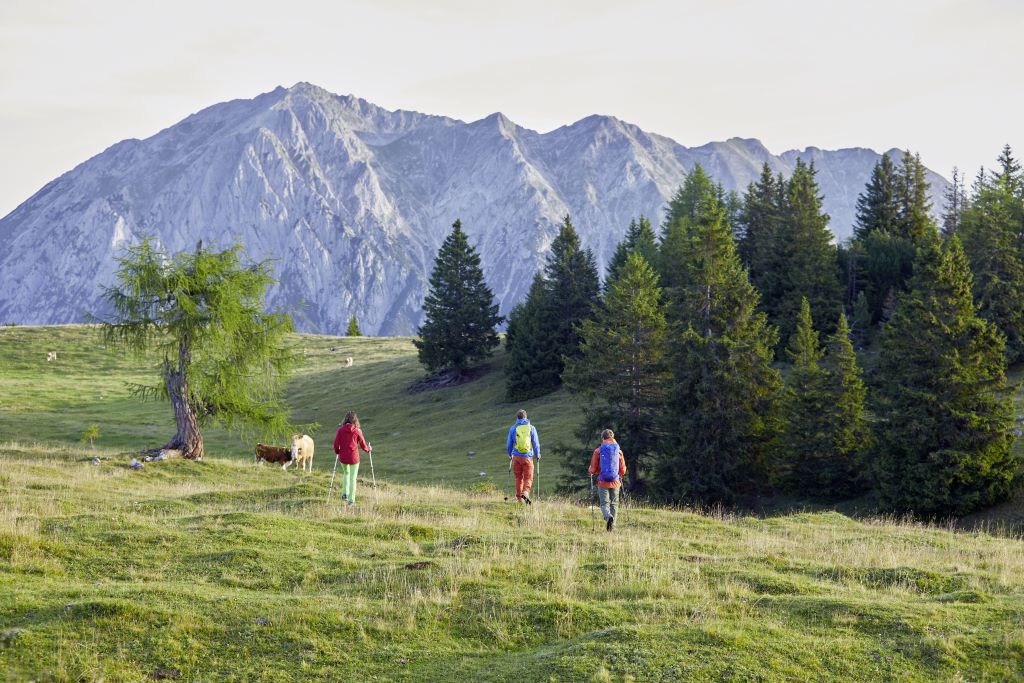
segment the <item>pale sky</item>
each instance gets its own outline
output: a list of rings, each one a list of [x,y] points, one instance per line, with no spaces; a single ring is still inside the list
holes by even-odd
[[[390,109],[402,108],[474,121],[498,110],[522,126],[544,132],[594,113],[613,115],[691,146],[735,136],[759,138],[773,153],[806,146],[904,148],[920,152],[926,165],[947,177],[956,164],[971,178],[981,164],[991,167],[1005,142],[1024,156],[1024,0],[715,0],[517,1],[447,0],[217,1],[0,0],[0,218],[49,181],[123,138],[145,138],[207,106],[307,81],[339,94],[353,94]]]

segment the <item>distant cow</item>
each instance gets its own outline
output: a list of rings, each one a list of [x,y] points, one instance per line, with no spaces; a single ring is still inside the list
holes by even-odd
[[[268,462],[276,464],[282,464],[282,469],[286,469],[288,465],[293,462],[292,452],[291,448],[268,445],[257,443],[255,449],[255,463]]]
[[[314,449],[314,443],[311,437],[307,435],[293,434],[292,438],[291,455],[293,461],[298,463],[303,470],[306,471],[306,462],[309,466],[309,472],[312,472]]]
[[[351,357],[346,357],[345,362],[345,366],[350,368],[353,364],[353,358]]]
[[[53,351],[49,352],[47,352],[47,362],[51,362],[57,360],[57,352]]]

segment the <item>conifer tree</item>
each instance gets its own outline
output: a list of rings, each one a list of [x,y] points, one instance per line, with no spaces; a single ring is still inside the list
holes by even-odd
[[[684,182],[669,201],[666,210],[666,214],[662,227],[662,237],[664,237],[667,228],[681,221],[694,221],[698,216],[700,204],[708,194],[720,197],[725,193],[707,174],[700,164],[696,164],[693,170],[685,177]]]
[[[464,378],[466,371],[472,364],[488,357],[499,343],[495,328],[502,320],[492,293],[485,281],[478,253],[469,243],[460,220],[456,220],[449,235],[439,250],[429,282],[430,288],[424,302],[425,319],[419,330],[419,339],[414,341],[420,361],[430,373],[444,373],[448,380],[457,381]]]
[[[631,220],[628,230],[623,240],[619,242],[608,266],[606,282],[613,280],[624,265],[629,255],[633,253],[638,253],[650,264],[654,264],[658,256],[657,238],[649,220],[645,216],[641,215],[638,220]]]
[[[823,373],[825,408],[823,412],[822,429],[829,439],[828,449],[816,469],[812,486],[822,497],[835,498],[848,497],[864,489],[869,482],[862,472],[863,460],[873,440],[865,415],[867,392],[850,338],[850,332],[845,314],[840,313],[835,332],[826,341],[826,352],[820,366]]]
[[[584,424],[581,431],[592,442],[604,427],[613,429],[628,459],[630,486],[635,487],[640,481],[640,474],[657,450],[661,439],[660,422],[664,409],[667,377],[666,354],[666,318],[656,273],[639,252],[630,253],[615,279],[609,281],[604,299],[596,309],[593,319],[584,320],[581,329],[581,356],[567,361],[564,380],[568,389],[583,400]],[[575,464],[576,475],[586,463]]]
[[[545,292],[545,283],[542,275],[537,272],[532,283],[526,300],[516,306],[509,314],[506,341],[507,356],[505,368],[506,382],[506,400],[513,402],[536,397],[549,391],[538,379],[535,374],[538,370],[542,370],[547,364],[538,362],[538,357],[543,351],[541,343],[544,335],[541,318],[541,309]]]
[[[827,454],[830,446],[828,434],[823,431],[822,420],[825,410],[824,376],[819,364],[823,354],[817,332],[814,327],[808,299],[803,297],[796,327],[790,338],[787,354],[792,364],[786,383],[781,405],[782,421],[781,441],[782,461],[776,474],[790,490],[815,494],[817,490],[816,470],[823,455]],[[811,491],[807,491],[808,484],[813,485]]]
[[[900,298],[893,318],[883,329],[875,413],[880,418],[879,437],[874,469],[880,504],[885,509],[900,512],[909,511],[928,516],[963,514],[1006,498],[1013,490],[1021,472],[1021,463],[1011,450],[1011,405],[1004,395],[1005,381],[1004,339],[995,326],[976,315],[971,293],[971,272],[957,236],[943,243],[933,236],[919,249],[909,292]]]
[[[670,297],[675,289],[681,285],[680,278],[691,226],[698,216],[700,202],[712,197],[720,206],[723,190],[712,181],[698,163],[692,172],[687,175],[682,185],[670,200],[666,210],[666,216],[661,229],[658,258],[654,264],[660,276],[660,281]]]
[[[138,352],[154,352],[163,357],[157,385],[135,385],[134,392],[144,398],[162,398],[172,404],[177,433],[162,449],[178,450],[187,459],[201,460],[204,454],[203,426],[213,420],[228,428],[281,437],[293,430],[282,397],[284,383],[296,360],[284,344],[285,335],[293,330],[289,315],[265,312],[263,299],[267,288],[274,283],[269,263],[243,264],[240,245],[217,253],[202,249],[201,241],[194,253],[166,254],[147,239],[119,259],[118,283],[103,293],[116,318],[101,323],[104,340]]]
[[[531,305],[522,315],[536,316],[536,323],[521,324],[507,343],[514,364],[507,372],[506,395],[524,399],[548,394],[561,386],[565,359],[579,356],[579,334],[577,329],[582,320],[590,316],[594,306],[599,300],[600,286],[595,258],[590,249],[582,249],[579,237],[567,215],[552,245],[544,269],[543,288],[539,290],[535,305]],[[513,377],[511,373],[517,371],[521,372],[521,377]]]
[[[996,325],[1006,337],[1008,358],[1011,363],[1024,359],[1024,199],[1021,192],[1022,180],[1019,168],[1009,149],[1005,147],[999,161],[1001,170],[988,181],[984,180],[976,183],[976,192],[962,214],[958,232],[970,261],[974,275],[974,295],[979,314]]]
[[[864,291],[860,291],[854,304],[853,313],[853,336],[859,346],[864,347],[870,340],[870,334],[872,327],[872,317],[870,308]]]
[[[360,329],[358,325],[357,320],[354,314],[350,319],[348,325],[346,335],[349,336],[362,336]]]
[[[742,236],[738,242],[738,251],[749,272],[750,279],[761,295],[762,304],[766,310],[773,310],[780,298],[786,274],[780,266],[779,232],[784,208],[784,179],[773,175],[769,166],[765,163],[758,181],[749,185],[743,199],[743,205],[739,217]]]
[[[681,244],[679,285],[671,311],[677,330],[670,360],[672,383],[665,423],[666,436],[658,471],[658,486],[670,500],[729,501],[756,490],[767,474],[767,456],[776,425],[775,413],[780,384],[778,372],[770,366],[778,334],[768,324],[765,314],[758,311],[758,295],[738,257],[729,225],[725,221],[726,211],[717,193],[706,190],[697,203],[697,210],[688,227],[688,239]]]
[[[899,214],[894,234],[907,240],[916,246],[935,234],[936,226],[930,215],[932,206],[928,196],[929,185],[925,175],[926,171],[919,154],[912,154],[907,150],[903,156],[899,175],[897,179],[897,185],[899,200]]]
[[[947,188],[944,197],[945,208],[943,212],[941,233],[946,239],[956,233],[967,201],[964,186],[964,180],[958,168],[953,167],[951,183]]]
[[[936,227],[930,216],[929,185],[926,180],[924,167],[919,156],[905,152],[898,170],[886,155],[877,163],[865,191],[858,199],[855,237],[863,257],[858,269],[861,276],[861,287],[865,289],[874,321],[883,320],[886,301],[895,302],[906,287],[912,272],[916,249],[922,242],[936,233]]]
[[[812,308],[827,320],[820,329],[828,330],[842,306],[842,287],[839,277],[836,247],[831,243],[832,235],[828,228],[829,216],[823,211],[813,164],[808,165],[798,158],[793,174],[786,183],[786,203],[782,213],[782,223],[777,242],[781,255],[776,260],[783,275],[778,300],[774,309],[768,309],[770,320],[779,326],[782,339],[786,339],[795,330],[802,297],[807,297]]]
[[[887,154],[883,154],[874,167],[870,178],[863,193],[859,195],[856,206],[856,221],[854,229],[855,238],[862,241],[871,233],[882,231],[891,234],[896,234],[900,214],[899,199],[899,192],[896,169],[891,159]]]

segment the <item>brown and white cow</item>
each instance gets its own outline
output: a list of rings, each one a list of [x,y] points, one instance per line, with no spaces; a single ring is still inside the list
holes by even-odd
[[[276,464],[282,464],[282,469],[286,469],[288,465],[294,461],[291,448],[268,445],[257,443],[255,449],[255,463],[268,462]]]

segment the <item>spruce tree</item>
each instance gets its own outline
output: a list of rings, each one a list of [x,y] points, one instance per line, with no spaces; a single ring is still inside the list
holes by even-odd
[[[606,279],[606,283],[614,279],[625,263],[629,255],[635,253],[639,254],[650,264],[654,264],[658,256],[657,236],[652,228],[650,221],[645,216],[641,215],[638,220],[631,220],[628,230],[623,240],[619,242],[609,263]]]
[[[815,479],[811,484],[821,496],[829,498],[845,498],[862,491],[868,483],[868,478],[863,475],[863,460],[872,442],[871,434],[865,414],[867,392],[850,338],[850,332],[845,314],[840,313],[835,332],[826,341],[826,353],[820,365],[823,375],[825,405],[822,416],[821,430],[828,435],[828,446],[814,473]]]
[[[926,179],[926,171],[919,154],[912,154],[907,150],[903,156],[896,185],[899,199],[899,214],[894,234],[907,240],[916,247],[936,233],[936,226],[930,215],[932,206],[928,196],[929,184]]]
[[[506,385],[506,401],[515,402],[533,398],[548,392],[547,388],[539,382],[534,373],[543,368],[549,363],[539,362],[539,356],[544,350],[541,343],[545,332],[542,327],[541,314],[545,292],[545,283],[541,274],[537,272],[532,283],[526,300],[516,306],[509,315],[506,337],[507,356],[505,365]]]
[[[726,503],[758,489],[767,475],[767,456],[776,425],[775,413],[780,384],[779,374],[771,365],[777,335],[758,308],[758,295],[739,259],[718,192],[706,191],[700,198],[681,247],[679,287],[674,294],[671,312],[676,330],[670,361],[672,382],[665,422],[666,437],[658,470],[658,485],[666,499]]]
[[[669,201],[661,231],[658,256],[654,264],[660,277],[660,281],[670,296],[674,290],[682,284],[679,279],[682,272],[692,225],[698,216],[700,203],[710,197],[720,206],[723,190],[712,181],[698,163],[692,172],[687,175],[682,185]]]
[[[774,310],[777,306],[787,275],[781,267],[779,261],[782,251],[779,246],[779,234],[784,206],[784,180],[773,175],[769,166],[765,163],[758,181],[750,184],[744,196],[740,219],[742,237],[737,241],[740,257],[748,269],[751,281],[760,293],[762,304],[766,310]]]
[[[566,216],[548,255],[540,288],[531,287],[530,301],[517,316],[516,327],[506,344],[512,361],[506,372],[506,395],[520,400],[548,394],[560,387],[565,359],[579,356],[579,324],[590,315],[594,306],[599,300],[600,286],[595,258],[590,249],[582,249],[579,238],[568,215]]]
[[[818,334],[814,327],[808,299],[803,297],[796,327],[790,338],[787,354],[793,366],[786,379],[781,407],[782,423],[781,440],[782,459],[776,474],[789,490],[817,496],[819,492],[817,474],[820,459],[827,454],[830,446],[828,434],[824,431],[822,422],[826,407],[823,373],[819,365],[822,355]]]
[[[872,314],[865,293],[862,291],[858,293],[853,309],[853,336],[859,346],[863,347],[868,344],[871,338],[872,322]]]
[[[885,153],[874,167],[870,178],[863,193],[859,195],[856,206],[856,220],[854,230],[855,238],[862,241],[871,233],[882,231],[891,234],[896,234],[900,213],[899,200],[899,192],[896,169],[890,157]]]
[[[542,300],[541,315],[541,353],[538,358],[544,363],[537,373],[538,387],[547,393],[560,387],[565,359],[579,357],[579,324],[592,314],[593,307],[599,302],[600,286],[595,257],[590,249],[582,249],[579,238],[569,216],[566,216],[558,234],[553,242],[544,269],[545,294]]]
[[[991,178],[976,183],[976,192],[962,213],[958,232],[971,263],[974,276],[974,295],[980,315],[995,324],[1006,337],[1008,359],[1012,363],[1024,360],[1024,199],[1021,195],[1022,178],[1018,167],[1008,146],[1000,157],[1001,171]]]
[[[456,220],[449,235],[439,250],[429,282],[430,287],[424,302],[425,321],[418,330],[420,339],[414,340],[420,361],[430,373],[444,373],[446,380],[459,380],[465,377],[466,371],[471,365],[488,357],[499,343],[495,328],[502,320],[492,293],[485,281],[478,253],[469,243],[460,220]]]
[[[357,322],[356,316],[352,315],[349,321],[346,334],[348,336],[362,336],[360,329]]]
[[[944,197],[944,206],[941,231],[943,237],[948,238],[957,232],[964,209],[967,202],[963,178],[958,168],[953,167],[951,183],[947,188]]]
[[[785,341],[796,328],[802,298],[807,297],[813,310],[818,311],[825,321],[819,329],[828,331],[842,306],[843,289],[839,277],[836,247],[831,243],[832,235],[828,228],[829,217],[822,209],[822,198],[819,194],[813,163],[808,165],[798,158],[795,170],[786,184],[786,203],[782,212],[782,221],[776,248],[781,253],[776,260],[783,277],[780,287],[779,296],[774,309],[768,309],[769,319],[779,327],[781,338]]]
[[[936,226],[930,216],[929,185],[919,156],[905,151],[898,170],[886,154],[877,164],[863,194],[859,196],[855,232],[855,238],[863,258],[858,267],[860,287],[866,291],[873,320],[878,321],[884,319],[886,302],[895,301],[906,289],[912,270],[917,247],[936,233]]]
[[[581,356],[568,360],[564,376],[567,388],[580,398],[585,420],[580,432],[592,442],[603,428],[612,428],[626,455],[631,488],[635,488],[641,480],[641,473],[657,451],[661,438],[659,423],[664,410],[667,379],[666,352],[666,316],[656,273],[639,252],[630,253],[615,278],[609,281],[607,291],[593,318],[583,321],[581,328]],[[573,463],[577,475],[584,463]]]
[[[895,312],[882,334],[875,413],[879,419],[879,437],[874,470],[880,504],[884,509],[899,512],[909,511],[926,516],[961,515],[1009,497],[1021,475],[1021,460],[1011,452],[1011,404],[1005,395],[1005,372],[1004,339],[994,325],[976,315],[971,292],[970,266],[956,235],[943,244],[935,237],[928,239],[919,250],[909,292],[900,298]]]

